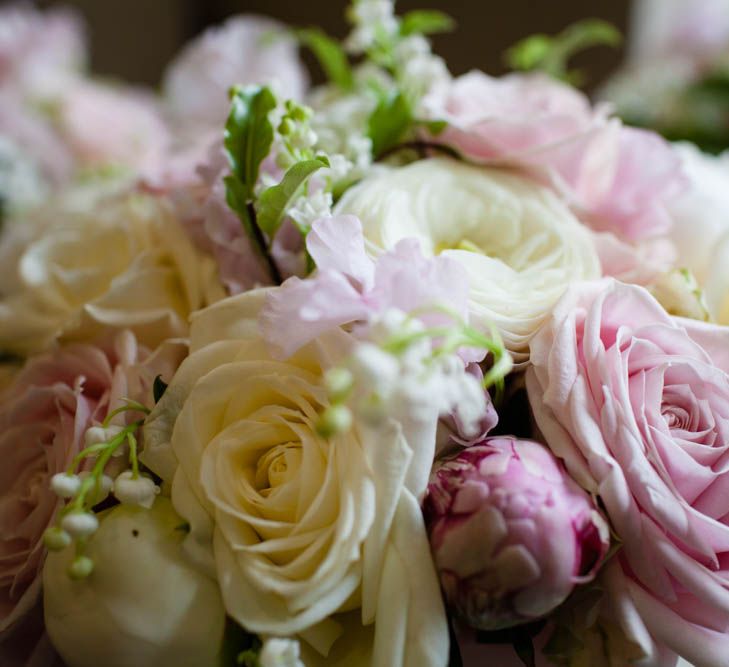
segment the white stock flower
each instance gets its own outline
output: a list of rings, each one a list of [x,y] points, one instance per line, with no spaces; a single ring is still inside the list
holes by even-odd
[[[162,199],[136,193],[94,198],[80,206],[54,200],[27,219],[14,221],[3,242],[15,247],[15,255],[2,268],[7,274],[0,297],[0,348],[22,354],[43,350],[57,340],[85,340],[95,336],[104,328],[131,329],[143,345],[154,348],[165,339],[187,335],[189,314],[223,295],[217,280],[213,260],[200,254],[193,246]],[[20,243],[13,243],[14,234],[23,238]]]
[[[689,180],[689,186],[684,193],[670,204],[669,210],[674,222],[672,233],[673,239],[680,252],[680,268],[690,269],[703,291],[707,307],[712,318],[723,325],[729,323],[729,152],[717,157],[701,153],[697,148],[690,144],[678,144],[676,149],[681,157],[684,170]]]
[[[402,238],[419,238],[425,256],[443,254],[456,260],[464,266],[470,277],[470,314],[472,323],[485,331],[494,324],[517,362],[526,361],[529,340],[570,282],[600,277],[599,262],[591,236],[561,201],[548,190],[523,177],[501,170],[471,166],[449,159],[437,158],[419,161],[405,167],[380,171],[346,192],[334,209],[336,214],[352,213],[361,219],[368,251],[375,256],[392,249]]]
[[[351,429],[324,440],[316,427],[329,404],[323,376],[330,367],[339,365],[352,349],[352,337],[338,330],[317,339],[283,362],[272,359],[258,329],[257,317],[268,290],[256,290],[220,302],[193,317],[190,353],[145,425],[145,461],[159,460],[169,443],[179,466],[173,474],[172,497],[176,508],[192,525],[187,552],[218,578],[228,614],[249,631],[271,636],[297,636],[305,642],[301,653],[347,652],[373,622],[372,661],[363,664],[439,667],[447,662],[448,632],[417,497],[425,488],[434,454],[437,413],[429,415],[427,428],[418,423],[415,435],[408,424],[391,420],[375,429],[355,419]],[[358,612],[357,630],[342,629],[347,611]]]
[[[181,667],[199,667],[217,664],[223,637],[225,614],[216,583],[191,567],[183,557],[181,545],[185,532],[181,530],[182,520],[174,511],[168,499],[160,498],[150,510],[120,505],[103,514],[98,531],[89,541],[87,552],[93,563],[93,576],[73,581],[68,575],[68,567],[74,556],[73,545],[60,553],[49,553],[43,575],[45,626],[53,644],[69,667],[158,667],[163,664]]]

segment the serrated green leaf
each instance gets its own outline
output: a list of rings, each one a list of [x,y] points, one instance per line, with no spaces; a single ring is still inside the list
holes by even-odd
[[[231,167],[233,176],[239,181],[240,185],[236,194],[236,198],[250,199],[257,180],[261,164],[270,151],[274,135],[274,130],[267,116],[276,106],[276,98],[268,87],[250,86],[243,88],[234,88],[231,97],[231,109],[225,126],[224,137],[224,145]]]
[[[309,48],[317,59],[322,69],[329,80],[343,90],[351,90],[354,85],[354,79],[349,61],[340,43],[326,35],[323,31],[316,28],[298,30],[296,34],[301,44]]]
[[[414,120],[411,106],[404,94],[397,90],[382,99],[371,115],[368,121],[368,135],[372,142],[373,155],[376,157],[398,144],[413,124]]]
[[[165,392],[168,386],[168,384],[163,381],[161,375],[157,375],[154,380],[153,385],[153,394],[154,402],[157,403],[161,399]]]
[[[258,199],[257,208],[257,220],[260,228],[272,238],[280,226],[288,208],[300,192],[302,187],[310,176],[321,168],[330,166],[327,158],[322,156],[314,159],[298,162],[288,169],[280,183],[265,190]]]
[[[400,34],[404,36],[415,34],[433,34],[451,31],[455,28],[456,24],[454,19],[443,12],[436,10],[417,10],[406,13],[401,19]]]

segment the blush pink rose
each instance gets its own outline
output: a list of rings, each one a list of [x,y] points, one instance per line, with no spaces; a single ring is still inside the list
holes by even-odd
[[[531,343],[531,367],[527,373],[527,388],[536,421],[551,449],[564,460],[571,474],[583,487],[599,496],[622,546],[617,557],[622,574],[609,585],[624,614],[618,621],[649,655],[645,664],[666,667],[677,654],[702,667],[727,666],[729,643],[729,328],[671,318],[645,289],[608,280],[574,286],[555,307],[553,314]]]
[[[0,397],[0,562],[0,644],[29,641],[24,628],[39,599],[41,582],[40,573],[46,556],[42,536],[53,520],[62,503],[50,488],[50,479],[55,473],[63,472],[83,446],[85,430],[105,418],[111,407],[119,407],[121,398],[130,397],[151,404],[151,384],[158,372],[169,380],[182,357],[182,346],[170,343],[154,355],[138,347],[132,333],[122,332],[108,350],[88,345],[72,345],[32,358]],[[13,652],[4,645],[0,657]]]

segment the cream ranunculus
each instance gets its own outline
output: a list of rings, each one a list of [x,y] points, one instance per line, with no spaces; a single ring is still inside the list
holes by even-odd
[[[217,283],[212,259],[197,252],[172,215],[165,200],[134,192],[53,202],[27,220],[11,220],[4,243],[15,255],[6,259],[0,293],[0,350],[28,354],[44,349],[57,340],[84,340],[94,337],[106,328],[133,330],[141,344],[153,348],[167,338],[186,335],[190,313],[223,296],[222,289]]]
[[[146,462],[164,475],[173,474],[172,498],[176,508],[192,525],[188,553],[217,576],[228,613],[247,630],[265,635],[300,637],[307,667],[321,663],[305,655],[331,653],[340,664],[424,666],[442,667],[447,661],[449,632],[417,497],[422,490],[406,486],[407,471],[424,455],[432,457],[433,444],[412,438],[402,424],[391,421],[376,430],[355,422],[352,430],[325,440],[317,433],[316,422],[328,403],[321,373],[349,352],[353,340],[341,330],[312,342],[286,361],[272,360],[258,331],[257,316],[268,290],[260,290],[225,299],[192,318],[192,353],[179,370],[145,426]],[[160,464],[169,442],[179,466]],[[362,651],[363,629],[377,621],[367,649]],[[358,632],[342,629],[352,618],[351,611],[359,615]]]
[[[470,278],[470,313],[475,323],[483,327],[496,326],[517,362],[527,359],[528,342],[570,282],[600,277],[600,264],[590,234],[555,195],[525,178],[503,170],[470,166],[453,160],[439,158],[419,161],[402,168],[382,170],[348,191],[336,206],[336,213],[353,213],[361,219],[368,250],[373,255],[392,249],[399,240],[408,237],[418,237],[425,255],[443,254],[458,261],[466,268]]]
[[[680,250],[681,267],[691,270],[704,292],[707,307],[712,318],[722,324],[729,324],[729,187],[729,153],[719,156],[704,154],[691,144],[681,144],[676,146],[689,181],[689,186],[682,196],[673,201],[669,211],[674,221],[672,234],[674,242]]]

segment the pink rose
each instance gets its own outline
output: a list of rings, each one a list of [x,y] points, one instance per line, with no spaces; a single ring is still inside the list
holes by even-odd
[[[32,358],[0,397],[0,499],[0,644],[9,638],[11,648],[16,642],[12,639],[18,629],[18,642],[28,642],[22,628],[39,599],[41,580],[39,576],[45,557],[42,535],[53,522],[62,501],[51,491],[49,480],[56,473],[63,472],[83,446],[85,430],[105,418],[111,407],[118,407],[122,398],[128,397],[151,403],[150,387],[158,372],[169,380],[182,357],[180,345],[170,344],[154,355],[137,347],[135,338],[128,332],[122,332],[108,350],[86,345],[72,345]]]
[[[584,488],[599,495],[613,528],[624,545],[617,556],[622,574],[608,586],[623,614],[618,620],[649,656],[646,664],[666,666],[665,654],[677,654],[702,667],[725,666],[729,649],[729,351],[729,329],[670,317],[643,288],[607,281],[574,286],[557,305],[551,317],[531,342],[531,367],[527,373],[527,388],[537,423],[553,452],[563,458],[571,474]]]

